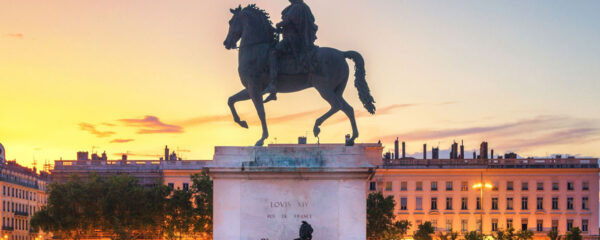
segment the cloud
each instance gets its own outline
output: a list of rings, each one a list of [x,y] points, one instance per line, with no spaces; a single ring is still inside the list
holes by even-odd
[[[102,125],[109,126],[116,126],[116,124],[105,122],[103,123],[102,124]]]
[[[600,128],[572,128],[574,129],[569,129],[554,131],[548,134],[528,139],[522,139],[514,140],[504,143],[498,144],[499,147],[505,149],[519,150],[530,149],[536,147],[551,145],[582,143],[592,142],[598,140],[597,136],[600,134]]]
[[[420,105],[418,104],[395,104],[387,106],[377,109],[375,116],[381,116],[391,114],[394,110],[416,106]],[[333,124],[348,121],[347,116],[346,118],[345,113],[343,116],[339,116],[326,122],[326,123]],[[355,112],[355,119],[372,116],[371,114],[364,110],[360,110]]]
[[[125,143],[134,141],[136,139],[114,139],[109,142],[111,143]]]
[[[233,122],[233,118],[232,115],[228,114],[226,115],[222,115],[204,116],[193,118],[180,122],[179,124],[183,126],[192,126],[201,125],[213,122],[218,122],[229,121]]]
[[[166,133],[183,133],[183,127],[175,125],[167,124],[160,121],[157,117],[148,115],[141,119],[123,119],[117,120],[123,123],[127,126],[134,127],[138,128],[137,134],[145,134]]]
[[[555,128],[562,125],[569,124],[571,119],[565,117],[551,116],[541,116],[531,119],[519,120],[519,121],[507,123],[488,126],[474,127],[447,129],[425,129],[408,132],[389,135],[382,137],[382,141],[393,141],[396,137],[400,137],[404,140],[410,141],[421,140],[428,140],[446,138],[450,137],[453,138],[477,134],[486,133],[488,137],[492,136],[505,136],[513,133],[516,134],[526,132],[530,133],[533,131],[546,130],[549,128]]]
[[[86,131],[101,138],[103,137],[107,137],[112,135],[116,133],[112,131],[101,131],[97,130],[95,126],[93,124],[85,123],[84,124],[83,122],[79,124],[80,128],[80,130]]]
[[[8,33],[6,34],[5,35],[5,36],[18,39],[23,39],[24,35],[21,33]]]

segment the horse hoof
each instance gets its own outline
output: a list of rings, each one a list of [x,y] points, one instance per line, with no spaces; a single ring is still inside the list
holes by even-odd
[[[354,146],[354,139],[348,139],[345,144],[347,146]]]
[[[318,136],[320,132],[320,128],[316,126],[315,126],[313,130],[314,136],[317,137],[318,137]]]
[[[240,121],[238,122],[237,122],[240,126],[244,128],[248,128],[248,125],[246,121]]]
[[[257,141],[255,145],[256,146],[263,146],[264,142],[264,140],[262,139],[258,141]]]

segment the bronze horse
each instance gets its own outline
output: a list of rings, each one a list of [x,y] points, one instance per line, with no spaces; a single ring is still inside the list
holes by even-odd
[[[238,72],[242,83],[245,88],[229,98],[228,103],[235,122],[244,128],[248,128],[246,121],[241,120],[234,106],[236,102],[252,99],[262,125],[262,137],[256,142],[255,146],[262,146],[265,139],[269,137],[263,102],[263,95],[269,82],[268,61],[270,49],[277,43],[279,37],[273,27],[268,14],[254,5],[250,5],[244,8],[240,7],[230,10],[233,16],[229,22],[229,30],[224,44],[227,49],[239,49],[238,64]],[[330,105],[330,110],[316,120],[313,131],[316,138],[320,132],[320,125],[331,116],[340,110],[346,114],[350,121],[352,128],[352,137],[346,141],[346,145],[353,145],[358,133],[353,109],[342,96],[348,80],[349,68],[345,58],[353,60],[355,64],[355,85],[358,90],[360,100],[369,113],[374,114],[376,109],[365,77],[364,60],[358,52],[352,51],[340,51],[336,49],[325,47],[320,47],[314,50],[315,71],[303,74],[280,72],[277,82],[277,88],[278,92],[286,93],[300,91],[313,86]],[[236,47],[239,40],[240,46]]]

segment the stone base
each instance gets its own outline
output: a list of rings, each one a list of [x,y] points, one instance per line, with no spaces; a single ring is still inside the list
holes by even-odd
[[[216,147],[214,160],[208,171],[214,181],[214,240],[292,240],[299,237],[299,229],[302,221],[308,222],[314,230],[313,240],[366,240],[366,188],[367,180],[374,171],[374,163],[381,160],[381,146],[373,144],[363,144],[350,147],[342,145],[271,145],[267,147]]]

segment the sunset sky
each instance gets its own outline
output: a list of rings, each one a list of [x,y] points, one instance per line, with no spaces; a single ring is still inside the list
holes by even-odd
[[[463,139],[469,152],[486,139],[498,154],[514,150],[522,156],[545,156],[556,153],[600,157],[600,26],[600,1],[492,1],[308,0],[319,25],[317,45],[361,52],[366,62],[367,79],[379,111],[370,117],[361,106],[351,78],[344,96],[355,107],[360,134],[357,142],[381,142],[390,147],[396,137],[407,141],[408,153],[420,153],[423,143],[448,150],[452,141]],[[0,7],[0,141],[7,149],[7,158],[31,166],[35,158],[39,168],[44,161],[75,159],[77,151],[107,151],[110,160],[119,158],[121,153],[128,152],[131,159],[156,159],[166,144],[181,152],[184,159],[211,159],[214,145],[252,145],[261,136],[256,114],[250,102],[237,104],[241,117],[251,123],[250,130],[242,129],[233,122],[227,104],[228,97],[243,88],[237,75],[237,50],[228,51],[222,45],[231,15],[229,8],[254,2],[270,13],[277,23],[288,0],[243,1],[237,0],[125,1],[1,0]],[[279,94],[279,100],[266,106],[271,136],[265,143],[294,143],[299,136],[308,134],[310,143],[317,142],[311,132],[315,120],[329,108],[314,89],[292,94]],[[345,134],[350,132],[349,123],[340,111],[323,125],[320,142],[342,142]]]

